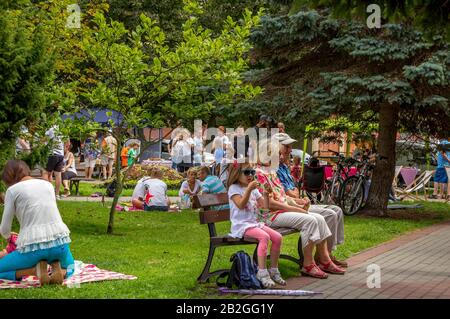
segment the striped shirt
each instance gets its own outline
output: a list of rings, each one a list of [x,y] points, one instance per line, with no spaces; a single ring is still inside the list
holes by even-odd
[[[212,175],[208,175],[202,183],[202,193],[216,194],[219,193],[227,193],[227,191],[221,180],[216,176]],[[229,204],[225,204],[225,205],[216,206],[211,209],[213,210],[222,210],[229,209]]]
[[[225,187],[222,182],[217,176],[210,175],[205,178],[205,179],[202,183],[202,193],[216,194],[219,193],[226,193],[227,191]]]

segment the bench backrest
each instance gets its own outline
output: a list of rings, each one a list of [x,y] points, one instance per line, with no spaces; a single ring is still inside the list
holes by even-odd
[[[204,210],[200,212],[199,216],[200,218],[200,224],[212,224],[218,222],[228,221],[230,218],[230,213],[228,209],[224,210],[212,210],[212,207],[228,204],[228,193],[221,193],[219,194],[205,194],[197,195],[193,197],[193,208],[201,208]]]

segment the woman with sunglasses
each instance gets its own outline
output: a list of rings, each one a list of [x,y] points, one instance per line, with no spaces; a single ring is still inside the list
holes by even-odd
[[[238,238],[247,237],[256,238],[259,242],[257,251],[258,259],[258,271],[256,276],[265,288],[271,288],[275,286],[275,283],[282,285],[286,284],[278,269],[278,262],[282,240],[282,236],[274,230],[268,227],[263,223],[258,221],[258,206],[264,206],[264,201],[263,197],[257,188],[258,184],[255,180],[255,170],[248,164],[240,164],[235,163],[230,170],[227,182],[230,208],[231,232],[230,236]],[[269,239],[272,243],[270,254],[271,268],[267,271],[266,264],[267,253]]]

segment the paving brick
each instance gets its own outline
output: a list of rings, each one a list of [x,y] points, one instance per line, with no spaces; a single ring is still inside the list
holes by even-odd
[[[432,227],[403,236],[388,243],[364,252],[349,259],[350,266],[344,276],[331,276],[325,280],[294,278],[288,281],[288,289],[303,289],[323,292],[324,294],[311,297],[311,299],[336,298],[342,299],[395,298],[450,299],[450,270],[448,266],[450,262],[450,224]],[[370,273],[366,272],[367,266],[374,263],[381,267],[381,289],[369,289],[366,282]]]

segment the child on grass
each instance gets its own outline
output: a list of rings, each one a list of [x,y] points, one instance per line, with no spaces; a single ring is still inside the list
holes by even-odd
[[[258,268],[257,277],[265,288],[271,288],[275,286],[275,283],[282,285],[286,284],[278,269],[278,262],[282,240],[282,236],[276,231],[266,226],[262,223],[258,222],[258,206],[262,207],[266,206],[265,201],[257,188],[258,184],[255,180],[255,170],[248,164],[242,164],[234,163],[230,169],[229,175],[227,183],[230,208],[231,232],[230,236],[238,238],[249,237],[255,238],[259,241],[257,253],[258,257]],[[269,239],[272,243],[270,254],[271,264],[271,268],[267,271],[266,262]]]

